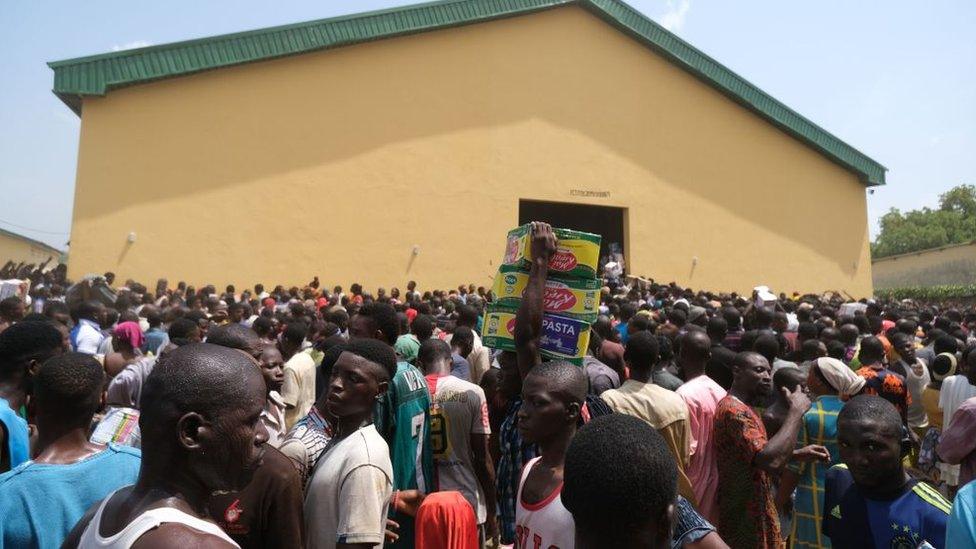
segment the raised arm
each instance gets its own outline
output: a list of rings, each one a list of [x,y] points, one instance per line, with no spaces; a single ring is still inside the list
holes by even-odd
[[[829,452],[823,446],[813,445],[794,450],[798,432],[802,424],[803,416],[810,406],[810,399],[798,388],[792,392],[783,387],[783,391],[790,405],[787,417],[778,432],[768,441],[766,445],[754,458],[754,465],[770,473],[779,473],[784,466],[792,459],[799,461],[829,461]]]
[[[532,367],[542,362],[538,343],[542,332],[543,299],[549,262],[556,250],[556,238],[549,224],[541,222],[532,222],[530,236],[531,265],[528,284],[523,294],[521,303],[516,315],[515,331],[514,335],[520,375],[524,378]]]

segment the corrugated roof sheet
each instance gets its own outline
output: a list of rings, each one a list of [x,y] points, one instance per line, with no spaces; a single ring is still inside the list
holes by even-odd
[[[352,15],[54,62],[48,64],[54,71],[54,93],[79,115],[81,110],[81,96],[103,95],[111,89],[228,66],[270,59],[352,44],[526,14],[565,5],[580,5],[731,98],[845,167],[859,174],[866,186],[884,184],[886,168],[781,103],[718,62],[679,38],[620,0],[445,0]]]

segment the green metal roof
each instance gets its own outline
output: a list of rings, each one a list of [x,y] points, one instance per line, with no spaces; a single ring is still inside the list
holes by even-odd
[[[55,72],[53,92],[74,111],[80,115],[82,96],[104,95],[111,89],[218,68],[376,40],[527,14],[566,5],[577,5],[586,9],[729,97],[843,166],[857,173],[867,186],[884,184],[886,168],[776,100],[732,71],[679,38],[620,0],[444,0],[428,3],[142,48],[47,63]]]

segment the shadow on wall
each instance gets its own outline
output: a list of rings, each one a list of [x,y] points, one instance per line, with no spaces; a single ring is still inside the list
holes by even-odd
[[[852,277],[866,241],[865,217],[847,218],[819,211],[827,196],[856,197],[864,190],[850,189],[856,178],[838,166],[830,182],[781,185],[786,180],[815,168],[822,174],[825,159],[743,108],[728,115],[729,100],[700,82],[597,18],[578,8],[561,8],[540,14],[213,71],[114,91],[104,98],[86,99],[85,109],[110,109],[133,120],[142,131],[134,133],[102,125],[96,131],[119,133],[108,138],[129,141],[147,154],[114,156],[96,169],[153,179],[118,191],[111,202],[88,203],[75,213],[79,221],[90,221],[133,205],[195,195],[217,187],[238,185],[277,174],[347,161],[386,146],[477,129],[486,131],[537,119],[601,142],[658,180],[722,209],[739,219],[811,250]],[[250,200],[285,201],[295,197],[273,191]],[[488,148],[477,165],[505,161]],[[323,240],[341,237],[341,226],[323,236]],[[404,272],[409,274],[417,256],[411,253]],[[686,215],[692,220],[697,208],[688,202]],[[118,258],[121,263],[130,247],[126,242]],[[667,73],[669,84],[663,86],[657,74]],[[690,265],[689,280],[695,276],[696,263]],[[766,187],[756,196],[756,182]],[[633,68],[646,64],[646,74]],[[564,161],[557,156],[539,161]],[[770,172],[783,175],[771,181]],[[324,189],[334,182],[320,181]]]

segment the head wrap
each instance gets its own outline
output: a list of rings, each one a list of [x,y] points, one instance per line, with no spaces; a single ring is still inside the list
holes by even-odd
[[[865,384],[866,380],[862,377],[858,375],[840,360],[828,357],[821,357],[816,360],[815,365],[829,385],[843,397],[849,397],[855,395],[861,391]]]
[[[955,375],[957,367],[957,357],[952,353],[939,353],[933,362],[931,369],[931,377],[933,381],[941,382],[947,377]]]
[[[117,337],[129,343],[133,349],[139,349],[142,345],[144,341],[144,337],[138,323],[129,321],[118,324],[113,331],[113,336]]]

